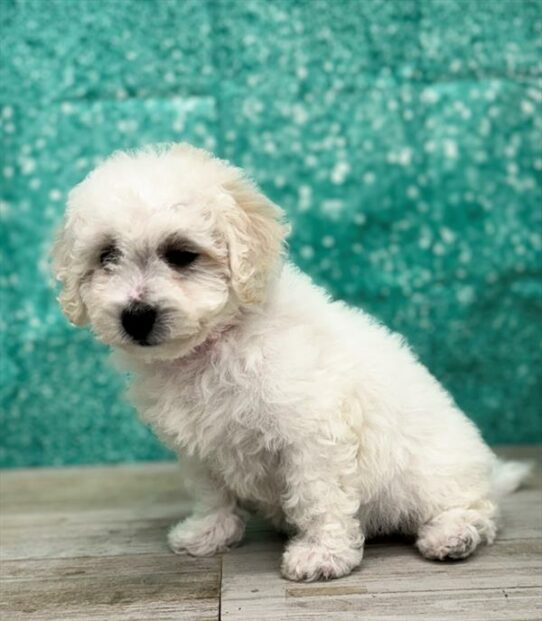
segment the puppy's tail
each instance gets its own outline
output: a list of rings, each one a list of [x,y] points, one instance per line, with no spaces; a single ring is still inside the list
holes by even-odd
[[[534,462],[508,461],[504,461],[497,459],[494,467],[492,479],[492,494],[496,497],[501,497],[512,493],[521,487],[522,483],[526,480],[533,470]]]

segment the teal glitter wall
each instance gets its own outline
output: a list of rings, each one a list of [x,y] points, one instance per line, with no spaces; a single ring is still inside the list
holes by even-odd
[[[286,209],[295,227],[290,242],[292,259],[336,296],[365,308],[408,337],[412,345],[492,443],[540,441],[541,296],[542,158],[541,73],[542,11],[540,1],[504,0],[275,0],[1,0],[2,240],[2,407],[0,463],[7,466],[98,462],[162,458],[168,455],[120,397],[123,379],[108,368],[105,350],[86,333],[69,327],[56,306],[49,276],[47,251],[68,190],[111,150],[154,142],[189,140],[247,168],[274,200]]]

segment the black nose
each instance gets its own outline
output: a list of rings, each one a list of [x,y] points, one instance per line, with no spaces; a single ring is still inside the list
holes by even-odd
[[[140,303],[136,303],[123,310],[121,317],[121,322],[126,333],[139,343],[144,344],[147,338],[151,332],[155,323],[157,313],[155,309],[146,304]]]

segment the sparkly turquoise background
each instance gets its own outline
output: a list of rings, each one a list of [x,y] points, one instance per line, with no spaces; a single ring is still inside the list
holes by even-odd
[[[270,196],[287,210],[295,228],[290,241],[292,258],[336,296],[366,308],[409,339],[415,349],[492,442],[540,441],[541,343],[542,152],[541,77],[542,4],[538,1],[504,0],[314,0],[310,1],[220,0],[1,0],[2,246],[2,415],[0,463],[7,466],[99,462],[162,458],[168,455],[120,397],[122,379],[107,367],[106,352],[84,331],[71,328],[59,313],[51,287],[47,254],[53,229],[59,221],[67,191],[111,150],[154,142],[189,140],[248,168]]]

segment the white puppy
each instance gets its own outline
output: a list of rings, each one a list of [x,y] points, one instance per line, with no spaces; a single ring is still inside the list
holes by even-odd
[[[112,155],[71,192],[65,223],[55,248],[56,273],[63,286],[59,301],[70,320],[77,325],[89,324],[100,340],[116,348],[135,376],[131,393],[142,417],[184,461],[198,499],[193,515],[172,529],[168,539],[173,551],[208,556],[238,543],[243,535],[245,509],[256,510],[293,534],[282,559],[282,573],[288,579],[309,581],[344,576],[361,563],[365,537],[392,532],[414,535],[419,551],[429,559],[463,558],[495,538],[496,497],[516,488],[528,470],[522,463],[500,464],[473,425],[402,340],[363,312],[333,301],[307,277],[283,260],[283,215],[239,169],[187,144]]]

